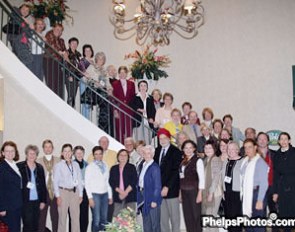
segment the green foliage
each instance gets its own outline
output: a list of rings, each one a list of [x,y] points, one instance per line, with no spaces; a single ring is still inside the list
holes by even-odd
[[[137,224],[136,217],[136,213],[130,208],[126,208],[128,209],[122,209],[119,214],[118,216],[113,218],[113,222],[106,225],[106,231],[109,232],[142,232],[142,230],[141,226]]]
[[[168,78],[168,74],[164,71],[158,68],[164,67],[168,67],[168,65],[171,61],[170,60],[167,56],[156,56],[157,49],[153,51],[151,51],[149,46],[148,45],[142,53],[136,50],[134,53],[128,54],[125,57],[125,59],[133,58],[135,60],[131,66],[131,72],[132,76],[136,79],[143,79],[145,73],[147,79],[159,80],[161,77]]]

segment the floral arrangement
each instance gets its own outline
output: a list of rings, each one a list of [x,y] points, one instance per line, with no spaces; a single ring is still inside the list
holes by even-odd
[[[67,18],[71,19],[71,20],[73,24],[73,18],[67,12],[71,9],[66,4],[66,0],[25,0],[26,2],[31,4],[31,11],[32,15],[36,18],[43,18],[48,17],[50,21],[51,26],[52,26],[57,23],[60,23]]]
[[[164,71],[159,69],[159,68],[164,67],[168,67],[168,64],[172,61],[170,61],[169,57],[165,56],[166,55],[158,56],[156,54],[158,50],[156,49],[153,51],[150,50],[150,46],[149,45],[141,52],[140,53],[137,49],[134,53],[132,53],[125,55],[125,59],[131,59],[129,58],[135,59],[135,60],[131,66],[131,73],[133,78],[138,79],[143,79],[145,74],[147,79],[159,80],[160,78],[164,77],[168,77],[168,74]]]
[[[106,231],[109,232],[119,232],[117,231],[124,232],[142,232],[142,228],[141,227],[136,221],[136,214],[132,209],[128,207],[127,209],[122,209],[119,214],[118,216],[113,218],[113,222],[106,225]]]

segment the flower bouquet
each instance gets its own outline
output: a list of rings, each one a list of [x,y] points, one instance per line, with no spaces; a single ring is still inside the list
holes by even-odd
[[[168,56],[162,55],[163,56],[158,56],[156,55],[157,51],[157,48],[153,51],[150,50],[150,46],[149,45],[141,52],[140,53],[137,49],[134,53],[132,53],[125,55],[125,59],[129,59],[131,58],[135,60],[131,66],[131,73],[133,78],[138,79],[143,79],[145,74],[147,79],[159,80],[160,78],[164,77],[168,77],[168,74],[164,71],[159,69],[159,68],[164,67],[168,67],[168,64],[171,62]]]
[[[71,9],[65,4],[67,0],[26,0],[26,2],[31,3],[32,7],[31,6],[31,11],[32,15],[36,18],[43,18],[48,17],[50,21],[51,26],[52,26],[57,23],[60,23],[67,18],[71,19],[71,20],[73,24],[73,17],[68,14],[68,11]]]
[[[106,225],[106,231],[109,232],[142,232],[142,230],[141,226],[137,224],[136,218],[136,214],[132,209],[128,207],[127,209],[122,209],[119,214],[118,216],[113,218],[113,222]]]

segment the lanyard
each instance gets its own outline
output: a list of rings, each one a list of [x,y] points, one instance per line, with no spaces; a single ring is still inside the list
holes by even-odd
[[[68,168],[71,173],[71,174],[73,178],[73,171],[74,173],[72,162],[71,165],[68,165],[67,161],[66,164]],[[70,168],[70,166],[71,166],[71,167]]]
[[[27,164],[25,166],[27,179],[29,183],[31,180],[31,178],[29,178],[28,168],[31,172],[31,170]],[[35,172],[36,170],[35,177],[35,181],[37,177],[37,164],[33,172]]]

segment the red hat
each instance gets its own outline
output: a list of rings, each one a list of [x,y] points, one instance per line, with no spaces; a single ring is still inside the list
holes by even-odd
[[[158,137],[163,134],[167,136],[169,139],[171,136],[170,132],[166,129],[164,128],[160,128],[157,133],[157,135]]]

